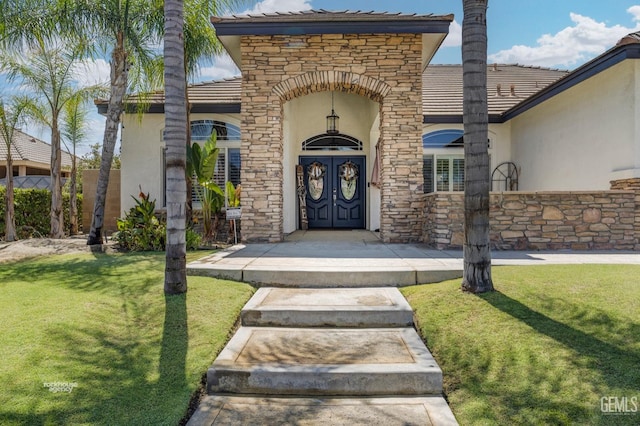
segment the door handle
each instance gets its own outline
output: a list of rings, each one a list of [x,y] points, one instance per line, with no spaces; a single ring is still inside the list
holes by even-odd
[[[337,193],[336,193],[337,191],[335,187],[333,190],[333,203],[335,207],[336,205],[337,197]]]

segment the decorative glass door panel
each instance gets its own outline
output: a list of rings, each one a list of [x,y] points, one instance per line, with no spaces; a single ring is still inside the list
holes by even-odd
[[[366,178],[365,157],[361,156],[353,157],[325,157],[300,157],[300,163],[303,167],[306,192],[307,215],[309,223],[309,228],[325,228],[360,229],[365,227],[365,182]]]

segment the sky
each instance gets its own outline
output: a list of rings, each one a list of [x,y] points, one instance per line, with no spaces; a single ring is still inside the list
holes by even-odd
[[[510,63],[572,70],[609,49],[624,35],[640,30],[640,0],[489,0],[487,15],[488,47],[488,63]],[[454,14],[454,21],[451,25],[449,35],[431,62],[439,64],[461,64],[461,50],[462,0],[396,0],[392,2],[375,0],[263,0],[258,2],[248,2],[237,14],[250,13],[289,12],[313,9],[337,11],[351,10],[445,15]],[[202,65],[197,81],[210,81],[239,75],[239,71],[228,57],[214,58],[213,64]],[[78,67],[78,81],[88,83],[101,79],[109,81],[109,63],[103,59]],[[91,130],[86,144],[79,149],[80,154],[87,151],[90,144],[101,143],[105,120],[94,112],[90,118]],[[47,130],[28,125],[25,131],[48,142],[49,138]],[[7,82],[0,75],[0,92],[7,93]]]

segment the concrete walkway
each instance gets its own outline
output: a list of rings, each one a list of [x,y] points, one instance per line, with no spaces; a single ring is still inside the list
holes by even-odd
[[[411,308],[397,288],[363,288],[299,289],[263,287],[258,290],[241,312],[242,325],[211,366],[207,375],[207,394],[188,424],[192,426],[217,425],[420,425],[448,426],[458,424],[442,395],[442,372],[414,328]]]
[[[188,274],[226,278],[253,283],[260,287],[243,309],[241,315],[242,325],[209,369],[207,376],[207,393],[188,425],[410,425],[458,425],[442,394],[442,372],[413,327],[413,311],[396,287],[441,281],[462,276],[462,252],[433,250],[418,244],[383,244],[372,231],[310,231],[293,233],[284,243],[238,245],[188,265]],[[493,265],[581,264],[640,264],[640,253],[628,252],[493,252]]]
[[[257,285],[322,287],[357,286],[404,286],[436,282],[462,277],[463,261],[462,251],[447,251],[431,249],[421,244],[385,244],[378,239],[376,233],[365,231],[298,231],[288,236],[284,243],[238,245],[188,264],[188,274],[217,277],[252,283]],[[552,252],[494,251],[492,255],[492,265],[504,265],[581,264],[640,264],[640,253],[617,251],[595,252],[556,251]]]

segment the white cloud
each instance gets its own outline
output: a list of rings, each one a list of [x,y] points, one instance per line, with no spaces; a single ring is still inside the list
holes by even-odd
[[[73,69],[75,76],[75,78],[79,85],[83,87],[99,84],[109,84],[110,80],[110,64],[103,59],[94,59],[96,60],[87,59],[80,62],[76,63]]]
[[[537,46],[516,45],[509,49],[500,51],[488,56],[489,61],[501,63],[518,63],[522,64],[552,67],[572,67],[592,58],[614,46],[619,39],[632,32],[640,30],[640,6],[633,6],[626,10],[631,14],[636,25],[629,28],[619,25],[608,26],[591,18],[574,13],[570,13],[570,18],[574,25],[567,27],[555,34],[546,34],[537,39]]]
[[[200,67],[197,79],[198,81],[207,80],[218,80],[238,76],[240,75],[240,71],[232,60],[230,56],[224,54],[214,58],[212,66]]]
[[[449,29],[449,33],[442,44],[442,47],[457,47],[461,46],[462,35],[461,34],[462,29],[460,24],[455,20],[451,22]]]
[[[252,9],[244,11],[240,14],[254,14],[278,12],[293,12],[313,9],[309,0],[264,0],[257,3]]]

